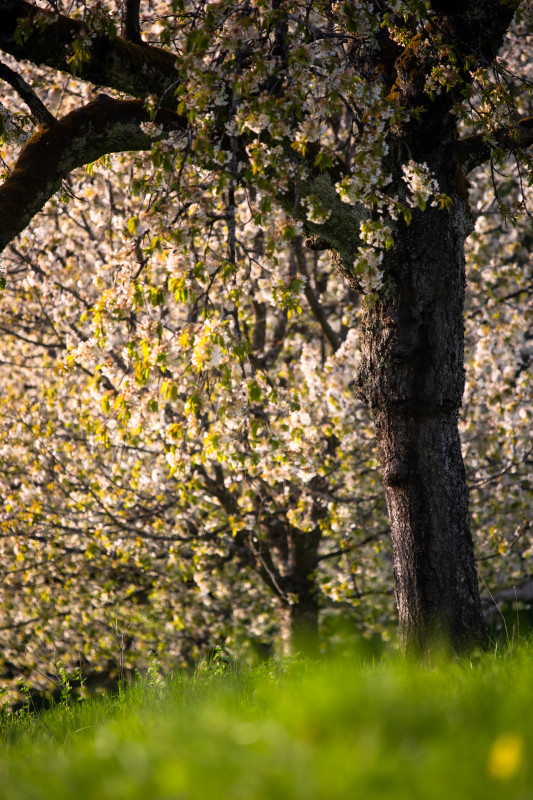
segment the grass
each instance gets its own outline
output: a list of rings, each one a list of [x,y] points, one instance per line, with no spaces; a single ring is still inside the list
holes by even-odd
[[[178,674],[162,683],[154,672],[117,695],[73,704],[66,699],[48,712],[5,715],[0,726],[0,800],[282,800],[334,800],[387,798],[417,800],[533,799],[533,644],[524,644],[512,652],[418,667],[390,656],[374,663],[359,652],[340,660],[317,663],[302,660],[266,664],[252,671],[218,662],[192,676]]]

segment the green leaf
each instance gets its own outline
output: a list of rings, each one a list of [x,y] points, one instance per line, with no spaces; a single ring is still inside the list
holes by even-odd
[[[139,307],[143,305],[144,301],[143,292],[143,287],[139,284],[135,284],[134,289],[134,295],[133,297],[135,305]]]
[[[256,403],[260,402],[262,395],[261,389],[258,384],[254,382],[249,382],[248,387],[249,403]]]

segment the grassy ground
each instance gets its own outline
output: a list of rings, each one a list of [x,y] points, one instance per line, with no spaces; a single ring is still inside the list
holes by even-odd
[[[178,675],[162,684],[154,673],[117,696],[74,703],[63,702],[48,712],[5,715],[0,726],[0,799],[5,800],[282,800],[334,800],[388,798],[396,800],[469,800],[499,798],[522,800],[533,798],[533,647],[530,643],[500,655],[491,654],[472,661],[449,661],[421,669],[388,656],[370,664],[360,653],[327,664],[298,661],[264,665],[256,670],[237,669],[220,661],[190,677]]]

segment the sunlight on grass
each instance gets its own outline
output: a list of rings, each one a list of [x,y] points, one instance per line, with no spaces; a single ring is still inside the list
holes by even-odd
[[[193,676],[177,675],[161,684],[152,676],[116,696],[70,705],[65,703],[47,712],[15,719],[5,716],[2,727],[3,748],[0,758],[0,795],[3,800],[138,800],[303,800],[367,798],[421,799],[533,798],[533,682],[533,647],[525,646],[511,654],[445,662],[423,668],[390,657],[368,664],[361,654],[331,662],[291,661],[267,664],[253,670],[228,667],[204,670]]]

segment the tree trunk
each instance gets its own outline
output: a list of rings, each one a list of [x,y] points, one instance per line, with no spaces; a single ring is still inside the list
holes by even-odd
[[[304,597],[299,596],[297,602],[290,604],[283,600],[279,600],[279,611],[281,651],[284,656],[294,655],[298,653],[314,657],[318,652],[319,610],[316,594],[313,590]],[[314,590],[314,580],[311,588]]]
[[[302,653],[314,656],[318,651],[319,613],[319,593],[316,581],[316,571],[318,564],[318,552],[321,536],[320,528],[305,532],[297,529],[288,524],[280,522],[268,528],[269,564],[263,556],[263,565],[268,567],[268,576],[278,597],[281,648],[283,655]]]
[[[376,433],[392,534],[396,599],[399,613],[400,633],[404,648],[418,653],[428,651],[436,640],[460,652],[485,645],[485,635],[468,513],[468,496],[457,423],[464,387],[463,350],[463,307],[465,276],[464,241],[472,227],[461,176],[451,147],[425,159],[439,179],[440,188],[454,199],[451,211],[429,208],[423,212],[415,210],[410,226],[397,225],[394,251],[387,254],[385,286],[376,303],[368,303],[360,337],[362,364],[358,382],[361,394],[372,410]]]

